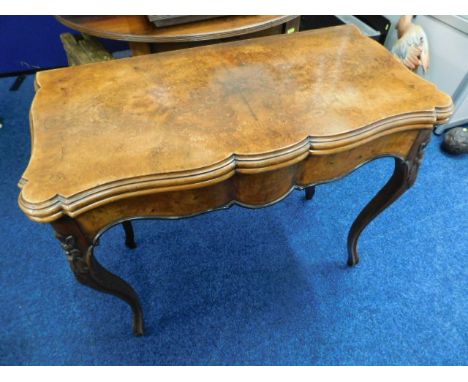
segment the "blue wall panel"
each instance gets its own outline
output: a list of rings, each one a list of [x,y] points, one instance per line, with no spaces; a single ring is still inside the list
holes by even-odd
[[[61,33],[73,31],[59,23],[53,16],[0,16],[0,75],[4,75],[8,73],[12,73],[57,67],[67,65],[66,56],[59,37]],[[114,42],[107,40],[104,44],[112,51],[126,49],[126,44],[119,42]]]

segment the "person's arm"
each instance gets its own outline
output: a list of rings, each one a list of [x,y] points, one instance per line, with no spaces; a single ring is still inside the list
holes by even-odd
[[[424,72],[427,72],[429,68],[430,63],[429,46],[427,37],[424,32],[425,31],[421,31],[423,35],[422,50],[420,57],[420,60],[424,70]]]

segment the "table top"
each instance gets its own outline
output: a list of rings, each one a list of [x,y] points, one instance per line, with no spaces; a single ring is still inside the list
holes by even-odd
[[[232,37],[264,30],[284,23],[299,16],[285,15],[275,16],[267,15],[251,15],[247,16],[229,16],[174,26],[158,28],[148,20],[147,16],[56,16],[62,24],[86,34],[104,38],[134,42],[171,43],[209,40]]]
[[[452,98],[407,69],[382,46],[363,35],[354,26],[341,26],[319,30],[274,36],[40,72],[36,74],[37,91],[30,113],[32,141],[31,159],[21,181],[20,206],[29,216],[38,220],[52,219],[59,209],[71,210],[136,194],[202,187],[206,182],[226,179],[236,172],[249,173],[267,171],[291,164],[310,152],[319,155],[337,152],[386,134],[404,129],[427,128],[446,121],[452,110]]]

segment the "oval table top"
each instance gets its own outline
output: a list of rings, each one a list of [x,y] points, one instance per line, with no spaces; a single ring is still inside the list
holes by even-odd
[[[248,16],[228,16],[168,27],[157,27],[148,20],[147,16],[55,16],[61,23],[80,32],[103,38],[133,42],[162,43],[201,41],[225,38],[237,36],[260,31],[285,23],[297,17],[288,15],[279,16],[263,15],[250,15]]]
[[[236,172],[251,173],[269,171],[291,163],[310,152],[320,155],[341,151],[375,137],[406,129],[427,128],[446,121],[452,110],[452,98],[406,68],[382,46],[361,34],[355,26],[341,26],[285,35],[278,35],[183,50],[39,72],[36,76],[37,92],[31,108],[32,155],[21,182],[20,204],[30,217],[45,220],[52,217],[59,207],[80,208],[87,204],[133,192],[156,192],[184,187],[199,187],[203,182],[224,179]]]

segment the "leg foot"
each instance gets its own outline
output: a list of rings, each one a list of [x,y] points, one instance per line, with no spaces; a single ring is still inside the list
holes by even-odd
[[[124,221],[122,224],[125,234],[125,244],[128,248],[132,249],[136,248],[136,243],[134,239],[134,232],[133,227],[130,221]]]
[[[305,196],[306,200],[311,200],[313,197],[315,193],[315,186],[310,186],[305,188]]]
[[[356,250],[357,249],[351,250],[348,248],[348,256],[347,265],[350,267],[352,267],[358,264],[359,262],[359,257]]]

